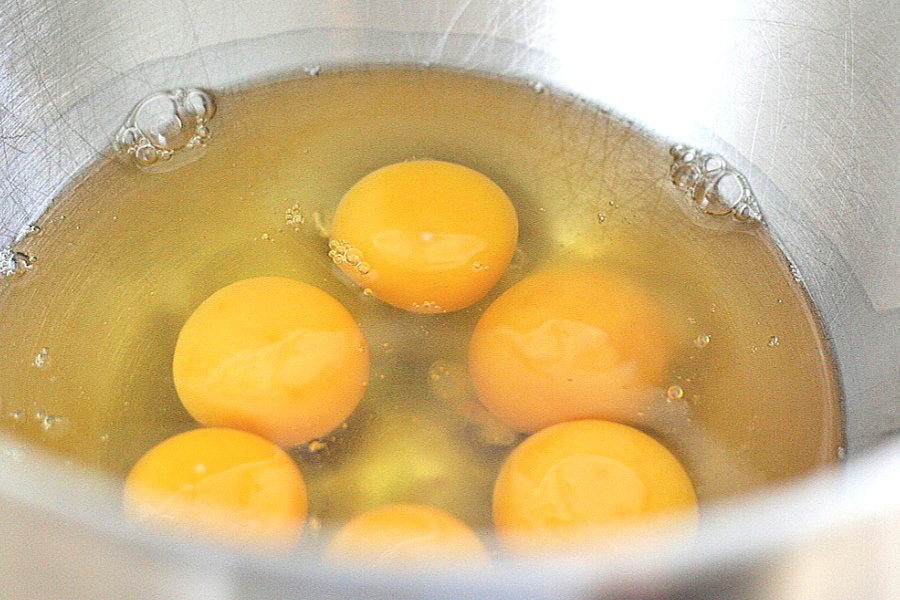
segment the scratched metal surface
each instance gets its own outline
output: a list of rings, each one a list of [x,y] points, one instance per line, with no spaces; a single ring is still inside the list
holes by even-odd
[[[217,88],[305,67],[353,62],[437,63],[538,80],[605,104],[672,139],[719,152],[748,176],[768,221],[801,272],[831,334],[844,379],[849,467],[845,473],[828,475],[716,510],[690,552],[601,563],[591,558],[552,566],[514,565],[480,581],[453,572],[437,578],[389,580],[368,574],[323,572],[309,566],[259,563],[142,538],[103,511],[115,495],[100,481],[86,487],[59,477],[54,462],[29,454],[0,469],[0,494],[9,510],[0,511],[0,528],[8,541],[0,552],[0,588],[17,584],[15,597],[266,598],[306,592],[320,597],[533,597],[894,598],[900,593],[898,536],[876,533],[900,526],[900,502],[893,481],[900,480],[900,451],[889,438],[900,426],[900,174],[900,9],[878,0],[734,0],[587,2],[580,0],[309,1],[147,0],[14,0],[0,4],[0,246],[11,246],[71,175],[107,151],[114,131],[135,102],[152,91],[183,85]],[[84,560],[85,548],[102,558]]]

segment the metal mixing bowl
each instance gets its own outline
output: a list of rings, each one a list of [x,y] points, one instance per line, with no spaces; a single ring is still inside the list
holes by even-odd
[[[387,62],[444,65],[539,81],[611,107],[667,137],[722,154],[750,179],[773,231],[802,275],[831,337],[844,384],[847,464],[842,468],[710,508],[694,544],[611,560],[590,556],[539,564],[502,564],[490,577],[449,570],[423,578],[327,569],[297,561],[272,561],[187,545],[141,533],[119,517],[117,492],[109,483],[0,437],[0,583],[5,597],[28,598],[438,598],[894,598],[900,595],[900,448],[890,436],[900,427],[900,250],[900,204],[893,199],[900,186],[900,78],[898,8],[889,2],[828,0],[698,0],[693,2],[546,0],[258,0],[154,0],[20,0],[0,4],[0,247],[12,243],[74,174],[108,148],[114,132],[137,101],[155,91],[185,85],[218,88],[308,67]]]

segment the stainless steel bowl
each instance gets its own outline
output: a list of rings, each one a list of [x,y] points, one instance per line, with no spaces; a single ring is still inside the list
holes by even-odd
[[[900,202],[900,118],[899,8],[883,2],[736,0],[585,2],[578,0],[262,0],[258,1],[19,0],[0,4],[0,247],[14,242],[73,174],[107,150],[118,125],[138,100],[155,91],[185,85],[217,88],[299,69],[358,63],[438,64],[539,81],[611,107],[667,137],[720,153],[749,177],[770,225],[803,277],[831,337],[845,387],[846,467],[710,508],[694,544],[610,559],[590,555],[541,564],[505,563],[489,577],[454,571],[411,577],[331,569],[296,561],[272,561],[187,545],[139,532],[118,516],[118,493],[110,483],[0,437],[0,584],[8,598],[132,598],[465,598],[894,598],[900,595],[900,446],[890,438],[900,425]]]

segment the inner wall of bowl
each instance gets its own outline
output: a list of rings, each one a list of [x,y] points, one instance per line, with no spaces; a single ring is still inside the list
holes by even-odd
[[[813,22],[789,6],[758,6],[756,2],[700,3],[690,9],[660,7],[652,1],[590,9],[577,3],[542,1],[416,3],[396,1],[373,4],[332,2],[268,3],[266,10],[210,0],[188,5],[164,1],[150,14],[129,0],[97,4],[95,12],[67,6],[18,13],[15,7],[0,8],[16,24],[0,33],[4,42],[0,144],[4,158],[0,180],[0,245],[8,245],[21,234],[73,174],[109,149],[113,134],[136,101],[152,92],[187,85],[218,89],[296,71],[352,63],[431,63],[544,82],[614,109],[675,141],[692,143],[721,154],[748,176],[772,230],[800,271],[833,341],[845,388],[847,445],[851,454],[868,447],[900,427],[896,362],[900,349],[892,333],[900,324],[894,273],[900,269],[888,248],[900,232],[900,209],[880,203],[897,185],[897,157],[886,154],[900,139],[900,129],[885,102],[892,79],[873,51],[855,47],[847,54],[844,34],[865,23],[874,48],[888,35],[877,15],[854,12],[839,2],[824,1]],[[866,74],[873,76],[864,93],[855,82]],[[49,33],[40,43],[33,41],[36,30]]]
[[[415,0],[263,2],[157,0],[151,10],[139,0],[93,0],[63,4],[24,0],[0,4],[0,246],[12,244],[73,175],[109,150],[113,135],[136,101],[157,90],[190,85],[216,89],[313,67],[365,62],[432,63],[543,82],[610,107],[671,139],[722,154],[749,178],[771,228],[799,269],[832,337],[845,388],[848,452],[855,457],[900,428],[897,292],[900,253],[888,252],[899,232],[897,198],[900,125],[888,100],[899,97],[900,63],[894,61],[891,7],[823,0],[799,4],[739,0],[663,5],[653,0],[591,5],[575,0],[451,0],[431,4]],[[373,586],[372,574],[311,576],[309,566],[288,564],[274,583],[257,564],[232,563],[206,552],[187,555],[168,540],[141,537],[115,518],[116,487],[68,485],[61,499],[58,464],[37,459],[10,440],[0,439],[2,496],[16,498],[0,520],[10,550],[0,553],[0,575],[16,583],[23,597],[70,596],[222,598],[298,593],[298,578],[310,578],[309,590],[324,598],[322,580],[339,597]],[[651,585],[655,594],[670,580],[747,560],[747,548],[767,549],[792,543],[824,521],[813,511],[827,492],[832,515],[854,506],[856,514],[882,514],[895,498],[890,489],[873,490],[872,482],[897,469],[898,446],[885,444],[886,452],[848,473],[838,495],[832,482],[777,497],[777,502],[750,502],[707,522],[706,552],[677,553],[679,557],[646,565],[633,580],[609,577],[611,590],[619,580],[630,593]],[[577,586],[578,572],[599,598],[598,579],[625,571],[593,562],[556,569],[529,566],[484,583],[494,597],[560,597]],[[72,562],[82,548],[95,548],[119,539],[100,559]],[[403,589],[434,598],[434,578],[418,579]],[[744,587],[766,584],[756,571]],[[458,590],[461,580],[450,577],[444,590]],[[46,521],[47,507],[66,518]],[[861,497],[878,505],[859,511]],[[828,562],[833,579],[844,572]],[[845,525],[851,521],[834,518],[826,524]],[[41,568],[23,570],[24,560]],[[383,588],[381,597],[400,597]],[[497,589],[518,590],[504,596]]]

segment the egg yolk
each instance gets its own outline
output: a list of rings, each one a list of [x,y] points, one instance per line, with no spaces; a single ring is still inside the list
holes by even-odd
[[[456,561],[472,565],[487,565],[491,560],[477,535],[462,521],[439,509],[419,504],[394,504],[373,509],[362,514],[349,521],[337,532],[328,545],[325,555],[326,560],[333,562],[366,562],[381,566],[412,566],[443,561]]]
[[[374,171],[352,186],[340,202],[333,219],[329,254],[350,278],[382,300],[396,307],[423,313],[444,313],[464,308],[480,300],[497,282],[510,260],[517,242],[518,224],[514,207],[502,189],[485,176],[469,168],[448,162],[428,160],[397,163]]]
[[[182,328],[175,347],[173,369],[176,390],[185,408],[196,420],[205,425],[231,427],[255,433],[282,445],[296,445],[326,434],[346,419],[356,407],[363,394],[368,379],[369,357],[367,344],[355,320],[339,302],[320,289],[299,281],[277,277],[264,277],[240,281],[221,289],[200,304]]]
[[[493,492],[493,512],[495,528],[502,547],[512,553],[538,553],[586,545],[612,547],[630,525],[656,525],[683,530],[692,528],[696,521],[697,500],[691,481],[678,461],[666,448],[649,436],[629,426],[601,420],[580,420],[554,425],[530,436],[513,451],[502,466]]]
[[[672,351],[671,337],[658,308],[638,285],[620,276],[581,269],[559,269],[536,274],[514,285],[490,305],[476,325],[469,348],[470,373],[480,401],[508,426],[529,433],[553,424],[576,419],[593,417],[624,421],[631,420],[647,400],[653,386],[663,374]]]
[[[135,464],[126,480],[124,498],[125,511],[139,520],[170,529],[175,529],[238,546],[272,550],[288,550],[296,545],[302,531],[307,511],[307,498],[304,480],[297,466],[283,450],[271,442],[252,434],[226,428],[206,428],[189,431],[167,439],[150,450]]]

